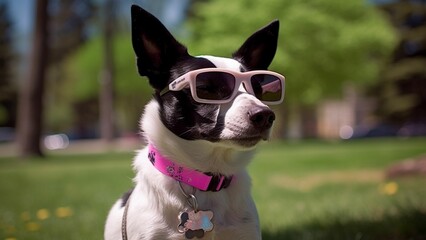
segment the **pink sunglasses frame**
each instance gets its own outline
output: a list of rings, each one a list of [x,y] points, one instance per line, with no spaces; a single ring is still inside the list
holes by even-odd
[[[285,77],[278,73],[266,70],[257,70],[245,72],[239,72],[227,69],[221,68],[202,68],[204,69],[199,69],[188,72],[174,80],[165,89],[160,92],[160,96],[170,91],[179,91],[183,89],[189,85],[192,96],[194,100],[200,103],[213,104],[222,104],[227,103],[233,100],[236,96],[242,83],[244,83],[244,87],[249,94],[255,96],[254,90],[253,90],[250,79],[255,75],[264,74],[271,75],[279,79],[282,87],[281,91],[281,98],[276,101],[269,101],[259,100],[265,104],[270,105],[276,105],[282,103],[284,98],[285,90]],[[198,74],[205,73],[209,72],[214,72],[225,73],[233,75],[235,79],[235,86],[233,92],[228,99],[223,99],[215,100],[199,98],[196,91],[196,78]],[[274,88],[273,84],[271,87]]]

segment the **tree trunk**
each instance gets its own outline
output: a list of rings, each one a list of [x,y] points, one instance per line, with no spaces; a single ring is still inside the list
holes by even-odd
[[[113,1],[110,0],[105,3],[104,16],[103,15],[104,38],[104,57],[105,61],[103,70],[100,77],[101,86],[100,91],[100,123],[101,137],[104,141],[109,142],[114,140],[115,121],[114,112],[114,77],[113,34],[114,14],[114,10]]]
[[[19,116],[18,121],[18,135],[19,153],[22,157],[37,156],[43,156],[40,143],[42,131],[43,115],[43,100],[44,84],[47,62],[47,45],[48,35],[47,24],[48,14],[47,10],[48,0],[37,0],[36,7],[36,14],[34,36],[31,48],[31,53],[29,57],[29,69],[22,84],[21,89],[19,103],[19,108],[18,112]]]

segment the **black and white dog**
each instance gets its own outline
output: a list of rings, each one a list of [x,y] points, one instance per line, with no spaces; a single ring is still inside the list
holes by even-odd
[[[153,100],[146,105],[141,121],[141,129],[148,145],[138,153],[134,161],[134,168],[137,173],[134,188],[117,201],[110,211],[105,225],[105,240],[134,239],[189,239],[193,238],[229,240],[244,239],[261,239],[261,232],[256,208],[251,196],[251,182],[246,167],[252,157],[254,148],[259,141],[268,139],[275,116],[273,112],[267,105],[281,103],[284,96],[284,77],[279,74],[266,70],[275,55],[279,28],[279,21],[274,21],[249,37],[231,58],[208,56],[195,57],[188,54],[186,47],[180,44],[156,17],[136,5],[131,7],[132,22],[132,37],[133,47],[137,57],[137,66],[140,75],[147,76],[155,92]]]

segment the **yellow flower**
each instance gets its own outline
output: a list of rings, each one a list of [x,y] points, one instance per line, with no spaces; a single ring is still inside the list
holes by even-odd
[[[397,193],[398,189],[398,184],[395,182],[389,182],[385,184],[381,187],[381,192],[386,195],[393,195]]]
[[[37,211],[36,215],[39,220],[46,220],[48,217],[49,219],[50,213],[47,209],[41,209]]]
[[[39,224],[35,222],[28,222],[25,227],[26,227],[26,230],[29,231],[33,232],[35,231],[39,231],[41,227],[40,224]]]
[[[5,240],[18,240],[16,238],[12,237],[9,237],[5,238]]]
[[[70,207],[60,207],[56,209],[55,213],[58,218],[64,218],[69,217],[73,215],[73,211],[72,210]]]

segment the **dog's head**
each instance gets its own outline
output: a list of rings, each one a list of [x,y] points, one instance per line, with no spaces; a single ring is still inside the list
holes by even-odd
[[[161,122],[175,135],[186,140],[203,140],[226,147],[241,149],[252,149],[259,141],[268,139],[275,116],[274,112],[265,104],[265,99],[260,100],[263,91],[280,96],[273,96],[275,103],[282,101],[284,84],[282,76],[277,74],[275,81],[264,80],[270,85],[271,91],[264,86],[258,86],[250,80],[253,70],[266,70],[274,57],[276,50],[279,26],[279,22],[275,21],[251,35],[235,53],[229,58],[206,56],[195,57],[188,54],[187,48],[178,42],[157,18],[141,8],[134,5],[132,9],[132,39],[133,47],[137,57],[137,67],[140,75],[148,77],[150,85],[155,89],[155,98],[158,103]],[[189,79],[198,78],[202,79],[200,72],[204,73],[207,79],[189,83]],[[278,91],[274,92],[274,85],[278,84]],[[238,78],[245,79],[239,86]],[[232,81],[226,78],[237,78]],[[186,81],[181,77],[186,76]],[[215,73],[215,69],[221,70]],[[213,82],[211,75],[215,78]],[[227,99],[231,94],[232,98]]]

